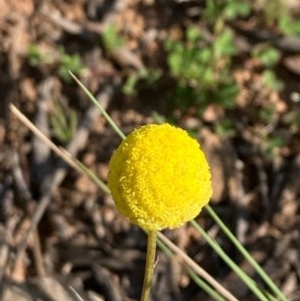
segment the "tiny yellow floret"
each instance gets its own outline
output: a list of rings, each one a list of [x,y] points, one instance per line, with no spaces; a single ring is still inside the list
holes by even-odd
[[[161,125],[153,124],[145,125],[133,131],[120,145],[111,158],[109,165],[108,185],[118,210],[133,223],[146,230],[160,230],[166,228],[175,228],[196,217],[204,206],[208,203],[212,193],[210,168],[197,140],[190,137],[186,131],[166,123]]]

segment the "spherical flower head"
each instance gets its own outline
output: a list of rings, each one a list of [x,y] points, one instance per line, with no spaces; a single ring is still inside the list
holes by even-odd
[[[109,164],[108,185],[118,210],[133,223],[146,230],[160,230],[166,228],[176,228],[197,216],[201,210],[208,202],[212,194],[211,175],[209,166],[197,140],[190,137],[186,131],[166,123],[161,125],[153,124],[145,125],[135,130],[125,139],[114,153]]]

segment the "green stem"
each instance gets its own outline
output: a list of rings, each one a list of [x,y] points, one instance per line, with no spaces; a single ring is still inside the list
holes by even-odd
[[[147,251],[146,262],[144,280],[142,292],[141,301],[148,301],[150,293],[153,274],[155,261],[156,247],[156,238],[157,234],[156,231],[150,231],[148,232]]]
[[[216,241],[211,238],[205,231],[196,221],[192,220],[191,223],[201,234],[207,242],[214,250],[226,263],[240,278],[248,287],[258,298],[259,300],[264,301],[270,301],[258,287],[252,278],[247,275],[238,265],[234,263],[231,259],[223,250]]]
[[[104,117],[114,130],[121,138],[123,141],[126,137],[124,133],[123,133],[110,116],[105,110],[102,106],[93,95],[84,85],[70,70],[69,73],[71,76],[76,82],[88,97],[99,110]]]
[[[223,222],[209,205],[208,204],[205,208],[210,215],[235,246],[238,250],[246,259],[260,276],[265,282],[269,287],[276,295],[281,301],[288,301],[288,300],[283,294],[272,280],[266,273],[263,269],[255,260],[251,255],[242,245],[235,236],[230,230]]]

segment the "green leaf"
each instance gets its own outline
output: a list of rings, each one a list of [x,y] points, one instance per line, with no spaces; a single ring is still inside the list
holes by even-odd
[[[283,32],[284,33],[288,35],[299,35],[300,33],[300,21],[296,21],[288,19],[279,19],[279,26]]]
[[[281,53],[275,48],[268,45],[259,45],[259,46],[254,48],[253,52],[253,56],[259,59],[264,66],[267,67],[274,67],[278,62],[281,56]]]
[[[128,76],[128,77],[123,85],[122,90],[124,94],[131,96],[135,94],[136,92],[136,85],[138,81],[138,77],[137,74],[132,74]]]
[[[227,20],[232,20],[240,16],[244,17],[249,15],[251,11],[251,6],[247,3],[245,1],[241,1],[231,0],[230,2],[229,0],[224,11],[224,15]]]
[[[236,98],[239,91],[239,89],[238,85],[234,82],[230,82],[226,84],[225,83],[221,84],[219,88],[218,89],[218,103],[223,105],[223,107],[228,109],[233,108],[235,107],[236,103]]]
[[[74,54],[70,54],[66,53],[64,48],[62,46],[60,49],[60,60],[58,69],[58,73],[63,80],[68,83],[71,81],[71,76],[70,78],[69,71],[70,71],[75,74],[79,74],[84,67],[83,63],[82,63],[80,55],[78,53]]]
[[[120,48],[124,46],[125,44],[124,40],[123,39],[119,33],[117,29],[114,25],[108,25],[104,30],[102,33],[102,36],[105,46],[108,50],[112,50]]]
[[[170,55],[168,59],[168,63],[171,71],[171,74],[174,76],[180,76],[182,72],[183,58],[182,56],[177,54],[178,53],[174,53]]]
[[[217,59],[218,59],[224,56],[231,56],[236,53],[236,49],[234,45],[233,36],[230,30],[224,30],[218,37],[215,41],[213,45],[214,47],[216,58]]]
[[[211,61],[213,58],[213,52],[211,48],[212,47],[204,47],[206,48],[201,48],[198,53],[197,55],[199,62],[201,62],[205,64],[211,62]]]
[[[200,37],[199,29],[197,27],[193,26],[189,26],[187,29],[186,34],[187,39],[189,42],[193,42],[197,41]]]
[[[27,49],[27,54],[30,66],[36,67],[40,64],[42,60],[40,52],[36,44],[30,44]]]

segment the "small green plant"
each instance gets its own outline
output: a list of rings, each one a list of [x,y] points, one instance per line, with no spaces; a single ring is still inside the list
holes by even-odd
[[[76,111],[65,106],[63,106],[61,102],[57,101],[53,101],[53,110],[51,115],[50,116],[50,123],[54,137],[62,143],[65,144],[71,140],[77,128],[77,118]]]
[[[196,105],[200,111],[206,107],[208,103],[214,102],[220,104],[226,108],[230,108],[234,106],[236,96],[238,91],[238,87],[230,73],[231,59],[235,52],[235,48],[233,42],[233,37],[230,30],[226,29],[211,42],[207,42],[201,33],[200,29],[191,25],[186,32],[186,41],[168,40],[165,46],[168,53],[167,60],[171,76],[176,80],[177,84],[175,91],[176,106],[182,109],[186,109],[190,106]]]
[[[232,20],[240,16],[244,17],[249,15],[251,11],[251,6],[247,1],[229,0],[220,1],[206,0],[206,6],[202,16],[207,25],[207,29],[210,33],[211,37],[207,38],[208,35],[200,27],[190,26],[186,29],[185,37],[185,41],[172,40],[168,40],[165,45],[167,53],[167,61],[171,75],[176,80],[176,87],[172,98],[175,99],[175,106],[180,109],[184,110],[192,106],[201,111],[210,103],[217,103],[226,109],[235,107],[235,100],[239,89],[232,75],[232,59],[236,52],[232,31],[226,24],[226,21]]]
[[[269,88],[275,90],[279,91],[283,89],[284,87],[283,83],[279,80],[274,69],[276,66],[281,57],[281,53],[275,48],[267,44],[260,44],[255,47],[254,48],[252,52],[252,57],[257,58],[260,62],[263,68],[265,69],[262,74],[263,80],[264,85]]]
[[[63,47],[61,47],[59,53],[60,51],[59,65],[58,69],[58,73],[63,80],[68,84],[71,80],[71,76],[70,78],[69,71],[70,71],[75,74],[79,74],[82,70],[84,66],[78,53],[74,54],[68,54]]]

